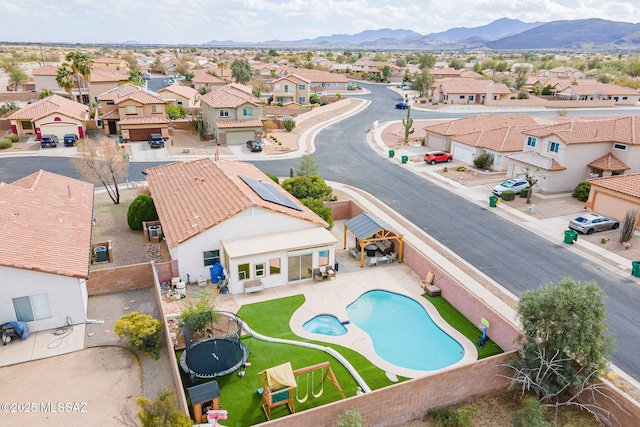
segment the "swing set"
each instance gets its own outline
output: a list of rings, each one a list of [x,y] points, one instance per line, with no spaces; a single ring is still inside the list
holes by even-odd
[[[288,363],[267,369],[259,373],[262,384],[262,393],[264,402],[262,406],[269,421],[271,418],[271,409],[278,406],[285,405],[288,407],[291,413],[295,413],[294,400],[294,394],[293,390],[295,389],[295,399],[300,403],[306,402],[309,398],[309,389],[313,398],[320,398],[324,392],[324,384],[327,380],[336,387],[343,399],[346,398],[344,393],[330,365],[330,361],[294,370],[291,370],[290,363]],[[304,381],[299,381],[299,377],[304,375],[306,378],[306,385],[304,394],[302,397],[300,391],[300,386]],[[283,370],[288,372],[284,373],[287,378],[279,378],[278,371],[282,372]],[[318,382],[316,386],[315,371],[320,371]]]

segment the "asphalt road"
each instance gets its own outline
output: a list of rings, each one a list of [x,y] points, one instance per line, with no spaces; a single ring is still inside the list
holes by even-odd
[[[640,288],[633,281],[614,275],[576,254],[490,212],[488,208],[479,206],[419,177],[373,152],[366,143],[365,136],[375,120],[384,121],[401,119],[406,116],[406,111],[396,110],[392,106],[401,100],[400,96],[381,86],[366,85],[373,93],[364,97],[373,101],[369,107],[348,119],[334,124],[319,133],[315,141],[317,150],[314,155],[319,166],[319,172],[324,179],[344,183],[368,191],[497,282],[517,295],[546,283],[556,283],[565,276],[582,281],[595,280],[607,294],[607,317],[611,331],[616,337],[616,349],[611,358],[615,364],[640,381],[640,312]],[[41,169],[78,178],[77,174],[69,159],[31,157],[0,160],[0,181],[9,182]],[[299,159],[254,162],[261,170],[280,176],[288,176],[290,167],[298,165]],[[411,113],[414,119],[458,117],[475,114],[449,114],[415,111]],[[155,164],[149,163],[131,163],[129,177],[133,180],[141,180],[140,171]],[[533,114],[556,115],[555,111]],[[622,114],[622,110],[604,112]]]

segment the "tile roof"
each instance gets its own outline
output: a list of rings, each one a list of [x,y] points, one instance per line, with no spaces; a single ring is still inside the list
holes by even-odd
[[[491,150],[498,152],[513,152],[522,151],[526,138],[524,131],[530,128],[526,127],[509,126],[495,129],[482,130],[466,134],[454,136],[451,139],[467,145],[485,148]]]
[[[611,153],[608,153],[603,156],[599,158],[588,164],[588,166],[605,171],[616,171],[627,170],[631,168]]]
[[[118,99],[114,101],[116,105],[129,100],[133,100],[140,103],[144,105],[149,104],[164,104],[167,102],[158,95],[144,90],[139,90],[131,93],[124,97]]]
[[[640,94],[633,89],[612,84],[588,84],[581,83],[571,86],[564,90],[571,90],[580,95],[594,95],[596,94],[609,96],[614,95],[618,95],[639,96]]]
[[[7,117],[8,120],[26,120],[33,121],[54,114],[61,114],[77,120],[87,120],[89,108],[85,105],[81,104],[58,95],[53,95],[28,105],[24,107]]]
[[[149,124],[166,124],[171,122],[170,120],[158,115],[153,115],[149,116],[140,116],[128,117],[119,121],[120,125]]]
[[[634,174],[613,175],[605,177],[593,178],[585,181],[589,184],[612,190],[624,194],[629,195],[633,197],[640,198],[640,176],[639,172]]]
[[[129,76],[127,70],[120,70],[113,67],[106,67],[94,66],[91,71],[90,78],[90,83],[105,82],[115,82],[128,81]]]
[[[193,88],[177,83],[175,83],[158,91],[159,93],[164,92],[170,92],[181,96],[188,99],[193,98],[200,93]]]
[[[58,68],[60,67],[52,65],[47,65],[49,66],[44,66],[37,68],[32,69],[31,72],[32,76],[57,76]]]
[[[216,120],[216,127],[225,129],[226,128],[236,128],[257,127],[263,127],[263,122],[259,119],[237,120],[229,119],[222,120]]]
[[[250,90],[244,86],[233,83],[219,88],[202,96],[200,100],[214,108],[236,108],[246,103],[249,103],[258,106],[262,105],[262,100],[252,95]]]
[[[483,114],[455,120],[425,127],[423,129],[428,132],[447,136],[460,135],[477,131],[501,128],[510,126],[531,127],[539,125],[532,117],[526,114],[495,115],[491,114]]]
[[[193,72],[194,76],[192,79],[192,83],[205,84],[209,84],[213,83],[224,84],[224,80],[210,74],[205,70],[196,70]]]
[[[615,142],[633,145],[640,144],[640,117],[636,116],[630,116],[613,119],[582,121],[573,121],[531,130],[528,134],[532,136],[543,137],[556,136],[566,144],[581,144],[588,143]]]
[[[100,116],[101,119],[106,120],[120,120],[119,109],[115,109],[113,110],[108,112]]]
[[[239,213],[253,206],[260,208],[282,213],[326,227],[326,223],[314,213],[297,201],[300,211],[269,202],[262,199],[241,179],[240,175],[262,182],[290,199],[295,200],[292,196],[271,180],[252,164],[225,160],[216,161],[210,158],[186,162],[179,162],[162,165],[147,170],[147,180],[167,241],[168,246],[172,248],[204,231],[221,223]]]
[[[281,68],[281,74],[283,71],[288,75],[295,75],[312,83],[347,83],[348,79],[345,74],[333,73],[327,71],[311,69],[288,67],[289,66]]]
[[[447,78],[435,83],[434,87],[440,87],[449,94],[482,94],[491,92],[493,94],[510,94],[511,90],[503,83],[495,83],[491,80],[479,80],[463,78]]]
[[[4,219],[0,224],[0,265],[86,279],[89,271],[94,188],[92,184],[41,170],[10,184],[0,182],[0,217]]]
[[[139,99],[133,98],[143,103],[166,103],[157,93],[151,91],[129,83],[124,84],[116,87],[105,92],[98,96],[98,101],[112,101],[116,103],[123,99],[132,97],[135,94],[145,94],[149,96],[141,95],[135,95],[141,97]],[[143,102],[144,100],[153,102]],[[150,99],[154,97],[154,100]]]
[[[557,161],[547,156],[543,156],[535,151],[528,150],[521,152],[512,154],[505,156],[510,159],[518,161],[538,168],[552,171],[565,170],[566,168],[558,163]]]

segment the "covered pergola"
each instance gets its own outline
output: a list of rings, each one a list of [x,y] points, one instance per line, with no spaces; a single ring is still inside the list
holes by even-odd
[[[344,222],[344,228],[343,249],[347,249],[347,229],[355,236],[356,240],[357,249],[360,255],[360,268],[364,266],[365,247],[372,243],[395,239],[398,243],[398,262],[402,262],[403,256],[403,235],[397,232],[381,219],[373,217],[367,213],[364,212]]]

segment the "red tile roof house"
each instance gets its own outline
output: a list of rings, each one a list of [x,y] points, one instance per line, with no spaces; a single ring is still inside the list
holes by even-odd
[[[186,109],[191,109],[199,107],[199,98],[200,94],[197,90],[190,87],[176,83],[174,84],[159,90],[158,93],[165,101],[172,104],[182,106]]]
[[[541,192],[550,193],[572,192],[580,181],[599,176],[621,175],[627,171],[634,173],[640,172],[640,117],[632,116],[612,119],[584,121],[576,121],[524,131],[526,139],[523,152],[508,155],[509,163],[507,173],[508,178],[520,176],[527,170],[538,176],[538,188]]]
[[[166,101],[157,94],[132,84],[127,83],[101,94],[98,98],[100,105],[99,110],[105,132],[113,135],[120,134],[125,141],[145,141],[151,133],[161,134],[164,138],[168,138],[170,121],[166,116]]]
[[[210,278],[210,267],[219,261],[229,278],[229,291],[234,294],[243,293],[246,280],[260,280],[265,288],[282,286],[311,278],[312,269],[333,264],[337,240],[326,228],[326,223],[251,164],[233,161],[218,161],[208,158],[194,161],[173,163],[147,169],[147,179],[172,259],[178,260],[181,279]]]
[[[195,89],[199,91],[204,90],[205,92],[209,92],[225,86],[226,82],[220,78],[213,75],[208,72],[210,70],[194,70],[193,72],[194,76],[191,80],[193,84]]]
[[[502,100],[509,99],[511,92],[509,88],[503,83],[495,83],[491,80],[478,80],[462,78],[448,78],[436,82],[433,87],[432,92],[432,97],[434,102],[442,102],[446,104],[481,104],[490,105],[492,100]]]
[[[263,133],[263,124],[260,118],[262,107],[262,100],[252,95],[250,89],[243,85],[233,83],[201,96],[201,106],[202,116],[207,134],[212,134],[219,144],[234,145],[244,145],[247,140],[255,139],[260,140]]]
[[[2,322],[15,321],[26,321],[31,332],[61,327],[69,317],[73,324],[84,323],[86,319],[88,298],[86,284],[89,274],[94,191],[93,184],[41,170],[12,183],[0,183],[0,216],[4,219],[0,223],[0,273],[2,280],[0,299],[0,310]]]
[[[58,95],[52,95],[22,108],[6,118],[11,121],[11,128],[13,133],[19,135],[36,135],[38,141],[43,135],[50,134],[57,135],[61,141],[65,133],[72,133],[83,139],[86,132],[86,123],[89,118],[89,107]]]
[[[285,105],[295,103],[302,105],[309,105],[310,93],[310,81],[295,74],[291,74],[286,76],[278,78],[271,83],[271,88],[273,103]]]
[[[615,218],[622,222],[627,212],[633,209],[640,209],[640,172],[635,174],[615,175],[589,179],[587,181],[591,186],[589,197],[585,205],[587,208],[606,216]]]
[[[280,76],[292,75],[294,74],[300,78],[309,81],[309,88],[311,92],[325,92],[328,94],[334,94],[337,92],[344,92],[347,90],[348,80],[347,76],[343,74],[330,72],[321,70],[314,70],[284,66],[279,69],[278,72]]]

